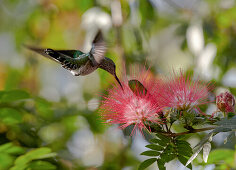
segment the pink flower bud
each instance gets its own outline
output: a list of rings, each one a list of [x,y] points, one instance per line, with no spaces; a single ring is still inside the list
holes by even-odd
[[[234,97],[231,93],[227,92],[219,94],[216,98],[216,102],[217,106],[220,111],[228,113],[229,112],[234,112],[235,106],[235,101]]]

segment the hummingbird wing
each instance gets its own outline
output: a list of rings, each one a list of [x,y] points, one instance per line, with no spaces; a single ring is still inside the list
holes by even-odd
[[[77,58],[82,55],[84,54],[84,53],[78,50],[56,50],[56,51],[65,55],[72,58]]]
[[[55,59],[53,58],[49,55],[45,53],[45,51],[46,49],[39,48],[27,45],[25,45],[23,46],[30,50],[35,52],[47,58],[57,62],[59,63],[61,62],[59,62]]]
[[[85,56],[85,54],[82,52],[78,50],[62,50],[44,49],[38,48],[30,46],[26,46],[27,48],[40,54],[52,60],[56,61],[56,62],[61,64],[63,68],[70,70],[75,70],[79,68],[82,65],[86,64],[87,60],[88,62],[88,57]],[[77,56],[81,56],[79,55],[83,56],[84,54],[84,57],[79,57]]]
[[[104,55],[105,55],[107,48],[106,44],[103,38],[102,33],[100,30],[95,37],[92,43],[92,47],[89,53],[90,55],[89,54],[89,59],[91,60],[93,65],[95,66],[101,63],[102,61],[105,57]]]

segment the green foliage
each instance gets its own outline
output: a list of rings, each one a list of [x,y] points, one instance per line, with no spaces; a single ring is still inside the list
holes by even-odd
[[[148,159],[142,162],[139,167],[139,168],[137,169],[142,170],[148,167],[153,164],[153,163],[157,161],[157,159],[155,158],[151,158],[149,159]]]
[[[0,165],[0,169],[4,169],[3,170],[7,169],[13,164],[14,160],[16,157],[17,156],[25,153],[25,149],[21,147],[17,146],[12,143],[5,143],[7,144],[0,145],[0,160],[1,164]]]
[[[154,138],[149,141],[154,144],[145,145],[147,146],[146,147],[152,150],[144,151],[141,155],[156,157],[158,158],[152,158],[145,161],[141,163],[139,167],[140,169],[144,169],[152,164],[152,163],[157,162],[157,164],[160,170],[162,170],[166,169],[165,167],[165,163],[167,163],[176,158],[184,165],[187,163],[188,159],[192,154],[192,149],[189,143],[184,140],[182,140],[179,138],[174,137],[170,137],[157,133],[156,136],[158,138]],[[192,168],[191,164],[187,166],[188,168],[192,169]]]
[[[223,170],[224,169],[234,169],[236,168],[235,161],[235,156],[236,150],[224,149],[218,149],[211,151],[211,153],[209,155],[208,164],[215,164],[217,169]]]
[[[48,170],[53,170],[57,169],[56,166],[48,162],[44,161],[32,161],[27,167],[28,169],[39,170],[43,170],[41,169]]]
[[[27,99],[30,97],[28,93],[22,90],[12,90],[8,91],[0,91],[0,102],[3,103],[12,102],[20,100]]]
[[[10,108],[0,108],[0,118],[1,122],[7,125],[12,125],[16,124],[21,123],[23,119],[22,116],[18,110]]]
[[[43,169],[57,169],[58,165],[53,161],[50,158],[57,156],[56,152],[52,152],[51,148],[55,149],[59,149],[62,147],[59,145],[64,145],[70,137],[72,133],[76,130],[75,124],[70,124],[75,120],[74,115],[70,116],[73,117],[71,120],[69,116],[61,121],[64,125],[66,134],[63,140],[54,145],[50,147],[41,147],[41,142],[48,142],[44,136],[41,136],[42,133],[38,133],[39,129],[43,133],[41,126],[45,126],[45,122],[51,122],[50,126],[55,122],[60,122],[54,113],[56,111],[52,109],[53,104],[42,98],[38,97],[31,97],[26,91],[20,90],[9,90],[5,91],[0,91],[0,127],[8,131],[2,133],[6,133],[6,138],[1,138],[3,141],[12,140],[19,145],[15,145],[12,143],[7,143],[0,146],[0,169],[24,170],[25,169]],[[99,126],[94,119],[89,122],[95,126]],[[54,131],[50,136],[57,135],[54,133],[62,133],[61,131],[59,132]],[[96,130],[100,130],[97,127]],[[79,113],[78,111],[75,112]]]
[[[38,148],[30,151],[23,155],[22,155],[15,160],[14,165],[11,169],[12,170],[21,170],[26,169],[28,167],[35,167],[36,169],[42,167],[42,165],[45,166],[45,169],[56,169],[56,167],[50,163],[48,162],[41,162],[43,161],[33,162],[31,165],[30,162],[34,160],[49,158],[51,157],[55,157],[57,155],[54,153],[52,153],[50,148],[42,147],[43,148]]]
[[[0,58],[0,116],[0,169],[39,169],[94,169],[93,165],[86,167],[84,163],[84,157],[76,158],[70,153],[67,147],[75,132],[84,128],[91,130],[94,138],[104,152],[104,162],[98,169],[122,169],[127,166],[135,169],[140,162],[131,154],[130,145],[119,144],[115,145],[111,142],[112,138],[105,135],[107,127],[101,120],[97,111],[90,111],[87,107],[89,101],[95,97],[98,92],[92,91],[84,92],[80,85],[74,93],[83,94],[78,102],[72,104],[65,98],[72,97],[59,90],[58,96],[60,96],[57,102],[48,100],[39,95],[44,85],[42,77],[48,77],[48,75],[40,75],[44,65],[44,60],[35,56],[22,48],[22,44],[30,44],[44,47],[62,49],[82,49],[84,40],[97,28],[103,29],[107,39],[112,42],[109,46],[106,56],[112,59],[116,63],[118,75],[125,70],[129,75],[129,67],[146,64],[152,73],[164,73],[171,66],[172,56],[177,56],[174,60],[173,68],[186,65],[185,60],[192,60],[184,67],[196,75],[198,56],[192,53],[189,42],[188,31],[191,26],[202,25],[204,37],[204,45],[200,54],[204,55],[208,50],[208,45],[216,47],[216,57],[212,58],[213,64],[209,63],[216,88],[225,86],[224,77],[229,70],[236,68],[236,35],[235,30],[236,6],[223,3],[219,0],[206,0],[201,5],[204,12],[197,12],[199,5],[194,5],[190,8],[173,0],[166,1],[167,5],[161,7],[153,1],[119,1],[70,0],[47,1],[11,0],[1,2],[0,9],[0,39],[1,43]],[[223,169],[236,169],[233,158],[235,151],[223,147],[232,148],[232,140],[234,146],[236,124],[235,113],[228,114],[228,119],[221,120],[221,118],[206,119],[193,112],[172,110],[169,115],[161,115],[165,120],[169,120],[170,126],[166,129],[163,124],[149,123],[152,132],[157,132],[156,137],[150,140],[151,144],[147,145],[148,150],[141,154],[151,157],[142,163],[139,168],[144,169],[156,162],[160,170],[165,168],[165,163],[177,159],[184,165],[199,154],[203,150],[207,150],[211,144],[213,151],[207,154],[203,153],[203,157],[209,155],[208,164],[215,164],[216,168]],[[217,126],[208,135],[200,134],[193,136],[202,141],[195,147],[194,155],[186,138],[164,136],[169,133],[171,128],[176,132],[190,132],[199,126],[205,125],[206,123]],[[99,90],[104,91],[114,81],[112,76],[101,70],[98,75],[100,84]],[[229,134],[222,145],[219,150],[211,139],[214,135],[228,131]],[[92,17],[86,18],[84,14],[92,12],[95,8],[107,15],[102,21],[97,19],[100,14],[95,12],[96,21],[90,25],[86,25]],[[146,88],[136,80],[129,81],[129,86],[135,94],[137,91],[147,93]],[[122,24],[118,26],[113,26],[118,15],[122,16]],[[112,9],[111,2],[120,2],[121,11],[117,8]],[[236,87],[226,87],[236,96]],[[205,105],[200,108],[204,114],[209,106]],[[127,70],[122,67],[121,63],[126,63]],[[181,55],[187,55],[188,58],[182,59]],[[196,162],[196,166],[206,164]],[[57,78],[62,76],[58,70]],[[65,81],[62,77],[59,82]],[[57,158],[55,153],[59,153]]]
[[[22,90],[9,90],[5,91],[0,91],[0,122],[1,126],[5,126],[9,128],[8,134],[13,134],[7,138],[11,139],[18,140],[24,143],[25,139],[26,141],[31,136],[26,135],[25,138],[22,138],[21,134],[24,130],[21,124],[24,123],[28,123],[26,117],[28,117],[28,109],[26,103],[33,100],[27,92]],[[0,160],[1,162],[0,169],[8,169],[17,170],[29,168],[40,169],[40,167],[45,166],[46,169],[56,169],[56,166],[46,161],[41,161],[39,160],[52,157],[56,157],[56,153],[51,152],[51,148],[39,148],[26,152],[27,147],[19,146],[15,145],[12,143],[7,143],[0,146]],[[31,149],[29,145],[27,149]],[[38,160],[40,161],[33,161]],[[37,104],[37,99],[36,102]],[[42,106],[41,109],[42,111]],[[30,116],[31,117],[34,115]]]
[[[195,152],[190,158],[187,163],[188,164],[194,160],[203,148],[203,158],[205,158],[206,160],[204,161],[207,161],[207,158],[209,153],[210,152],[204,152],[205,149],[209,149],[207,147],[209,146],[211,141],[212,141],[212,137],[221,132],[233,132],[235,135],[236,125],[236,117],[234,116],[233,118],[229,119],[226,118],[222,120],[215,123],[217,126],[217,127],[202,139],[195,147]]]

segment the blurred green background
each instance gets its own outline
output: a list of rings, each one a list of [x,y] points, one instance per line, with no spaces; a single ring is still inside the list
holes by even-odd
[[[98,70],[85,77],[75,77],[55,63],[23,48],[23,44],[56,49],[79,49],[85,52],[89,51],[91,47],[91,42],[98,29],[102,30],[109,47],[106,56],[112,59],[116,63],[118,76],[121,77],[125,70],[129,73],[130,68],[136,68],[142,66],[150,67],[151,71],[156,75],[162,74],[167,75],[174,69],[180,69],[193,72],[194,76],[198,76],[207,81],[214,81],[216,86],[215,95],[224,90],[229,90],[236,96],[236,0],[231,0],[0,0],[0,155],[0,170],[11,169],[19,170],[24,169],[78,169],[127,170],[136,169],[141,161],[145,160],[146,156],[139,156],[147,142],[141,135],[131,137],[120,130],[115,126],[108,126],[101,121],[98,111],[101,96],[115,81],[111,75],[102,70]],[[228,148],[223,151],[227,156],[221,158],[209,160],[209,164],[203,164],[201,159],[196,160],[193,168],[213,169],[217,167],[224,168],[235,163],[233,159],[235,140],[223,145],[223,135],[217,135],[212,148]],[[185,168],[178,161],[173,161],[166,166],[168,170]],[[193,146],[202,138],[203,134],[198,134],[189,140]],[[214,104],[210,104],[204,111],[210,115],[216,109]],[[222,165],[217,165],[219,160],[224,160]],[[156,170],[156,164],[151,167]]]

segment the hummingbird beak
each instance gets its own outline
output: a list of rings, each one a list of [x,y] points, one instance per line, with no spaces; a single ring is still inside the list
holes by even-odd
[[[114,76],[117,81],[121,87],[123,91],[123,87],[120,81],[116,75],[116,73]]]

